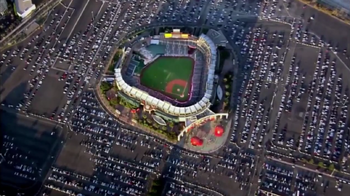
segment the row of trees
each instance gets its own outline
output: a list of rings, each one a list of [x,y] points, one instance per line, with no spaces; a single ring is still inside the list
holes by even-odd
[[[165,184],[165,180],[163,180],[159,178],[159,179],[154,180],[151,185],[151,187],[147,195],[148,196],[158,196],[162,195],[162,192],[164,188]]]
[[[322,3],[321,1],[309,0],[300,0],[303,2],[307,4],[309,4],[326,13],[330,15],[332,15],[348,23],[350,23],[350,15],[342,11],[337,8],[332,7],[326,4],[327,3]]]
[[[333,163],[325,164],[324,162],[320,161],[316,164],[314,160],[314,158],[313,160],[312,158],[308,160],[304,159],[303,158],[302,162],[305,162],[312,165],[315,165],[320,168],[324,169],[328,169],[329,171],[333,171],[335,169],[335,165]]]
[[[101,81],[100,88],[100,89],[102,92],[104,94],[114,86],[111,84],[111,83],[103,81],[102,83]]]
[[[135,109],[139,107],[139,105],[135,104],[132,103],[128,101],[121,97],[118,97],[115,99],[119,100],[118,104],[130,109]]]
[[[233,79],[233,74],[232,72],[228,72],[225,76],[223,80],[224,82],[225,91],[224,98],[224,109],[227,110],[228,110],[230,106],[231,94]]]
[[[158,133],[163,135],[168,139],[172,141],[174,141],[178,138],[177,137],[176,133],[172,131],[168,131],[168,127],[160,125],[152,119],[148,118],[148,116],[144,114],[143,116],[142,114],[142,118],[139,118],[136,114],[134,117],[135,121],[136,119],[138,123],[139,124],[152,130]],[[166,122],[171,130],[173,128],[174,124],[173,122],[169,121],[170,122]]]
[[[117,63],[122,55],[123,51],[120,49],[118,49],[114,55],[111,63],[108,68],[108,71],[114,73],[115,64]]]

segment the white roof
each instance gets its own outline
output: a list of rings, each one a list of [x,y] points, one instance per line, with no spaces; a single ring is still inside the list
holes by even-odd
[[[158,45],[160,41],[158,40],[156,40],[152,39],[151,42],[151,44],[155,44]]]
[[[145,100],[149,104],[154,106],[163,111],[172,115],[179,116],[187,116],[199,113],[207,109],[210,105],[210,99],[212,95],[213,89],[214,75],[216,63],[216,47],[212,40],[206,35],[202,34],[200,37],[205,43],[210,50],[211,58],[210,58],[208,70],[209,70],[206,85],[206,90],[205,94],[201,100],[195,104],[190,106],[184,107],[180,107],[174,106],[167,102],[159,99],[150,95],[146,92],[131,86],[123,80],[121,72],[121,68],[115,68],[115,74],[116,82],[121,90],[128,95],[140,100]]]
[[[33,6],[32,1],[30,0],[15,0],[16,11],[21,14],[22,14],[31,7]]]

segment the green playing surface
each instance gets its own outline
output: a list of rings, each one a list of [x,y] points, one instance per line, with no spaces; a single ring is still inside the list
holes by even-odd
[[[191,80],[193,72],[194,62],[193,58],[185,57],[160,57],[145,67],[141,72],[140,81],[142,85],[166,95],[171,98],[181,101],[185,101],[189,99],[189,95],[191,88]]]

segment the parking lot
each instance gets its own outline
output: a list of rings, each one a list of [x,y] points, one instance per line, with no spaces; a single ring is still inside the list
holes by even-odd
[[[81,100],[72,118],[72,123],[71,127],[73,132],[67,141],[60,156],[57,160],[55,167],[65,169],[89,177],[96,175],[101,167],[115,167],[112,165],[105,165],[105,161],[115,158],[125,161],[125,164],[136,164],[135,167],[146,167],[148,172],[154,174],[160,174],[171,181],[181,181],[190,182],[210,190],[215,190],[221,193],[232,189],[233,184],[237,191],[245,192],[248,186],[249,178],[247,174],[252,173],[254,169],[255,160],[254,155],[244,152],[240,152],[233,146],[218,154],[218,158],[204,158],[195,154],[176,149],[150,135],[140,134],[137,130],[122,128],[102,109],[98,106],[93,93],[88,91],[82,94]],[[75,188],[60,183],[51,184],[50,179],[46,189],[56,189],[62,191],[70,190],[74,192]],[[144,187],[149,186],[150,182],[143,181]],[[107,189],[114,193],[118,190],[115,189]],[[97,177],[97,179],[105,179],[102,177]],[[135,188],[135,190],[145,191],[140,189]],[[123,189],[119,191],[128,191]]]
[[[350,181],[342,179],[336,179],[325,176],[317,173],[295,168],[291,166],[287,166],[274,161],[269,160],[264,163],[264,168],[260,174],[260,184],[261,188],[260,193],[263,191],[271,192],[280,195],[290,195],[294,193],[298,193],[301,195],[310,193],[314,193],[318,195],[327,195],[336,193],[340,195],[346,195],[350,188]]]
[[[347,182],[319,176],[315,173],[306,173],[286,164],[266,162],[262,157],[266,144],[275,147],[268,150],[288,156],[297,155],[338,162],[348,155],[348,86],[350,82],[347,77],[348,71],[344,65],[348,65],[346,28],[326,17],[298,3],[286,1],[272,2],[266,5],[255,1],[206,1],[202,0],[174,1],[94,1],[63,0],[48,16],[42,28],[25,41],[2,53],[0,58],[1,70],[1,107],[24,114],[35,115],[68,125],[70,129],[61,146],[62,150],[50,171],[43,192],[53,195],[69,194],[144,195],[155,175],[161,176],[166,182],[165,195],[199,195],[234,194],[243,195],[255,192],[260,185],[261,190],[289,195],[298,191],[322,195],[335,192],[342,194],[348,190]],[[182,150],[132,127],[122,125],[101,107],[92,89],[100,79],[115,48],[128,32],[147,24],[165,24],[169,22],[187,24],[210,25],[222,30],[237,53],[242,68],[237,75],[238,97],[231,142],[213,155],[204,156]],[[40,169],[35,168],[25,158],[47,165],[45,159],[50,156],[50,150],[54,144],[56,133],[41,134],[43,138],[35,138],[33,130],[19,128],[3,137],[5,148],[18,144],[19,155],[5,157],[5,161],[19,158],[23,164],[17,168],[7,163],[4,175],[8,181],[19,178],[18,183],[29,184],[45,175],[37,177]],[[32,148],[37,151],[39,147],[45,149],[34,155],[26,151]],[[23,138],[29,142],[12,142]],[[334,29],[339,29],[339,35],[332,33]],[[309,168],[318,169],[315,165],[308,164]],[[36,121],[29,120],[26,126]],[[280,160],[288,160],[280,155]],[[264,19],[258,21],[258,15]]]
[[[12,114],[1,110],[1,136],[2,140],[1,155],[1,170],[0,174],[2,191],[8,191],[10,187],[15,187],[21,192],[28,192],[37,191],[44,179],[48,170],[53,162],[61,143],[62,128],[52,124],[36,119],[25,117],[26,116]],[[3,192],[3,194],[8,194],[11,192]]]
[[[289,61],[287,54],[287,45],[290,45],[288,40],[290,33],[290,27],[282,24],[280,25],[273,23],[265,23],[250,30],[250,36],[247,36],[247,39],[243,41],[241,55],[246,56],[246,63],[245,70],[246,70],[243,83],[239,93],[242,97],[242,106],[237,108],[234,126],[236,130],[241,130],[243,127],[243,132],[233,133],[231,140],[242,144],[246,144],[251,148],[261,148],[264,143],[264,138],[267,133],[268,128],[269,117],[273,115],[272,108],[272,104],[274,100],[273,96],[275,89],[279,87],[280,81],[284,80],[286,69],[283,69],[283,62]],[[251,42],[250,47],[249,46],[248,42]]]

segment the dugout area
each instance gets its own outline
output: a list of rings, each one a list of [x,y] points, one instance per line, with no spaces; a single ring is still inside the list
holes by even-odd
[[[144,86],[160,93],[178,101],[183,102],[187,101],[191,98],[192,78],[195,61],[189,57],[181,57],[163,56],[158,58],[144,67],[141,72],[140,79],[140,83]]]

